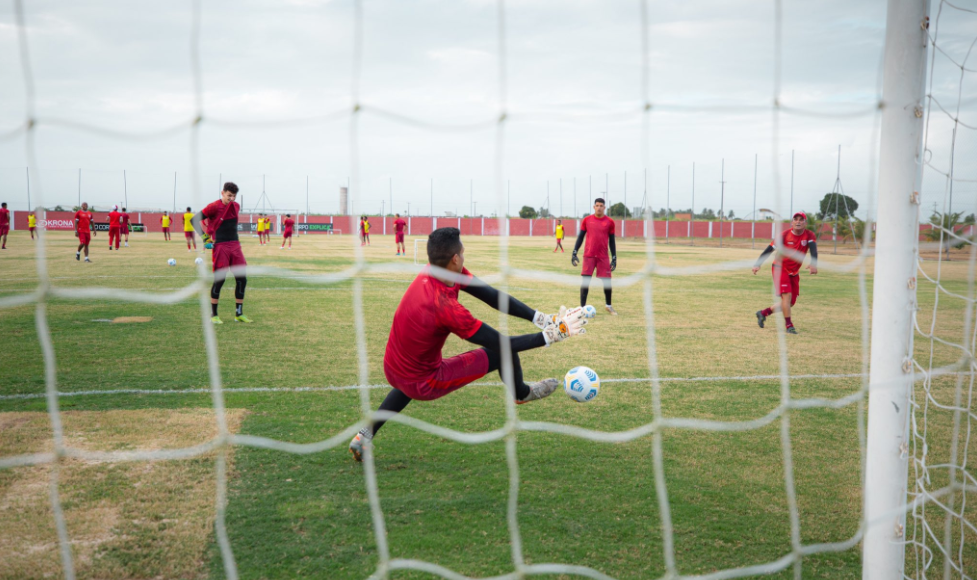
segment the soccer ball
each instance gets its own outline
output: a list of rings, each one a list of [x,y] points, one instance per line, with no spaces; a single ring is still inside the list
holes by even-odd
[[[595,307],[591,305],[586,305],[583,309],[584,314],[585,318],[591,319],[595,317],[597,312]]]
[[[600,383],[599,378],[595,371],[587,367],[581,366],[573,368],[566,373],[564,380],[564,390],[570,398],[577,402],[587,402],[595,398],[598,394]]]
[[[197,257],[195,260],[195,264],[199,265],[203,263],[203,259],[201,257]]]
[[[167,262],[169,266],[175,266],[176,264],[176,260],[172,258],[170,258]]]

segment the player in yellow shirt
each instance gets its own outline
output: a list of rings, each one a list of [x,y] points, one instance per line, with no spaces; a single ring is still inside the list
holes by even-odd
[[[371,225],[368,220],[368,217],[364,216],[363,227],[364,237],[366,245],[370,245],[370,239],[369,234]]]
[[[270,238],[271,218],[266,215],[268,214],[261,214],[265,217],[261,218],[263,223],[262,232],[260,236],[264,244],[270,243]]]
[[[259,239],[259,245],[264,245],[264,239],[263,235],[264,229],[264,221],[263,214],[259,214],[257,221],[257,235]]]
[[[558,250],[565,254],[562,244],[564,237],[564,227],[562,224],[562,220],[557,220],[557,224],[555,230],[556,243],[556,247],[553,251],[554,253]]]
[[[188,248],[188,252],[191,252],[196,249],[194,227],[192,223],[192,220],[195,214],[191,211],[191,207],[187,206],[186,212],[183,216],[184,222],[184,230],[186,241]],[[191,242],[192,244],[192,250],[191,247]]]
[[[36,218],[34,212],[30,212],[28,216],[28,227],[32,240],[36,239],[35,238],[34,234],[36,227]]]
[[[170,229],[172,222],[172,216],[169,215],[168,212],[164,211],[163,215],[160,219],[162,230],[164,234],[164,238],[167,242],[171,240],[170,233]]]

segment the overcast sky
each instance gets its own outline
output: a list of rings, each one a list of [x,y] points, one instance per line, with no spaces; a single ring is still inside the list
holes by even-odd
[[[746,218],[754,209],[754,160],[757,155],[756,207],[790,211],[791,151],[795,152],[793,209],[813,210],[834,185],[840,144],[842,186],[863,208],[873,204],[878,139],[872,109],[880,92],[886,6],[883,0],[784,1],[781,103],[825,115],[780,114],[779,157],[773,158],[774,3],[727,0],[649,2],[650,158],[642,159],[642,51],[639,1],[524,0],[505,3],[507,118],[504,131],[503,185],[512,193],[500,202],[495,190],[495,123],[500,111],[498,7],[492,0],[364,1],[363,5],[363,56],[358,129],[360,185],[353,193],[355,212],[395,211],[425,214],[433,213],[485,214],[547,204],[554,213],[582,215],[594,195],[639,206],[646,190],[653,207],[691,207],[694,162],[696,208],[718,209],[725,179],[725,207]],[[191,2],[25,0],[28,42],[37,95],[36,116],[136,134],[183,126],[164,138],[132,140],[43,123],[36,132],[37,168],[31,171],[31,194],[43,188],[45,206],[77,204],[81,167],[81,197],[97,206],[127,201],[131,208],[169,208],[176,207],[194,206],[189,125],[195,110],[191,54]],[[306,178],[312,212],[337,212],[339,187],[350,177],[354,7],[350,0],[203,1],[200,43],[204,121],[200,130],[201,196],[215,199],[221,179],[238,182],[249,210],[265,192],[274,208],[306,209]],[[24,123],[26,100],[13,3],[0,3],[0,197],[17,210],[28,207],[24,134],[4,137]],[[962,98],[961,121],[977,128],[977,72],[962,75],[946,55],[936,54],[933,91],[951,113]],[[961,126],[956,140],[954,210],[974,211],[977,204],[977,131]],[[931,31],[953,59],[963,64],[977,33],[977,15],[944,5],[937,29],[935,0]],[[931,117],[928,141],[936,168],[949,169],[953,122],[941,112]],[[928,169],[923,208],[944,204],[946,180]],[[966,62],[976,72],[977,49]],[[961,0],[959,5],[977,10],[977,2]]]

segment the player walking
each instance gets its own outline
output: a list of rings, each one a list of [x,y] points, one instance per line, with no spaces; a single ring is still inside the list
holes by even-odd
[[[109,223],[109,250],[112,250],[113,239],[115,244],[115,249],[118,250],[120,245],[121,218],[122,214],[118,210],[118,206],[115,206],[112,211],[108,213]]]
[[[598,278],[603,282],[605,298],[605,310],[616,317],[617,313],[612,304],[612,297],[611,274],[616,268],[615,224],[611,218],[605,215],[605,202],[603,198],[596,198],[594,205],[594,214],[586,217],[581,222],[580,231],[576,240],[571,259],[572,266],[577,266],[580,262],[577,253],[586,236],[586,243],[581,274],[583,278],[580,291],[580,303],[582,308],[586,304],[591,278],[595,270]],[[608,255],[608,246],[610,250],[610,259]]]
[[[121,232],[125,238],[124,246],[128,248],[128,242],[130,230],[129,221],[130,223],[130,216],[127,212],[127,209],[123,206],[121,216]]]
[[[220,292],[229,269],[236,280],[235,291],[236,306],[235,321],[249,323],[253,321],[243,314],[243,304],[247,280],[245,271],[246,261],[239,241],[237,228],[240,206],[235,201],[238,191],[238,186],[230,181],[224,184],[220,199],[210,204],[193,217],[193,223],[206,245],[213,245],[212,257],[214,276],[214,283],[211,290],[212,323],[216,325],[223,324],[218,315],[218,305]],[[208,222],[204,231],[203,220]]]
[[[562,224],[562,220],[557,220],[557,224],[555,230],[556,243],[556,247],[553,251],[554,253],[559,249],[561,253],[565,253],[562,244],[564,237],[564,228]]]
[[[193,220],[194,215],[192,212],[191,207],[188,206],[185,213],[183,214],[185,238],[189,253],[197,249],[195,239]],[[190,248],[192,243],[192,249]]]
[[[257,221],[257,232],[259,239],[259,245],[264,245],[264,214],[259,214]]]
[[[7,207],[7,203],[3,201],[0,205],[0,243],[0,249],[6,250],[6,244],[10,226],[10,213]]]
[[[406,222],[401,218],[398,212],[394,221],[395,235],[395,242],[397,250],[397,255],[406,255],[404,236],[406,226]]]
[[[524,383],[518,352],[549,345],[585,332],[582,310],[578,308],[568,311],[564,308],[555,316],[536,311],[476,279],[464,266],[464,249],[458,228],[436,229],[428,238],[427,249],[429,264],[415,279],[405,293],[395,313],[384,356],[384,374],[393,388],[379,407],[381,411],[400,412],[414,399],[426,401],[440,398],[496,370],[502,375],[502,337],[497,331],[476,318],[458,302],[459,291],[464,291],[498,310],[500,298],[508,301],[508,314],[535,323],[543,332],[510,337],[509,353],[512,361],[512,380],[507,383],[512,388],[517,404],[538,400],[551,395],[561,383],[553,377],[530,385]],[[451,333],[482,347],[447,359],[442,359],[442,347]],[[350,450],[357,462],[362,459],[363,448],[386,421],[378,420],[358,433],[350,443]],[[453,280],[441,272],[433,271],[433,265],[465,278],[463,283]]]
[[[171,241],[170,231],[170,227],[172,222],[172,217],[165,210],[160,220],[165,241]]]
[[[291,249],[292,244],[293,230],[295,220],[291,218],[291,214],[286,214],[286,218],[283,223],[283,241],[281,249],[285,249],[285,244],[286,238],[288,241],[288,249]]]
[[[779,253],[775,256],[772,271],[776,294],[780,296],[780,303],[756,312],[759,327],[763,329],[766,318],[775,312],[783,311],[787,334],[798,334],[791,320],[791,310],[797,300],[799,293],[799,271],[805,256],[810,250],[811,258],[809,269],[812,275],[817,275],[817,251],[815,234],[806,228],[807,222],[806,213],[798,212],[792,216],[791,228],[781,233],[779,242],[785,255]],[[757,274],[767,255],[774,252],[778,240],[774,240],[760,255],[752,270],[753,274]]]
[[[93,214],[89,211],[87,202],[83,202],[79,211],[74,215],[75,235],[79,240],[79,245],[76,254],[76,260],[80,260],[81,251],[84,250],[85,258],[84,262],[92,262],[89,258],[89,245],[92,237],[97,234],[93,226]]]
[[[28,219],[28,227],[32,240],[36,239],[34,233],[35,232],[37,225],[36,217],[34,212],[29,212]]]

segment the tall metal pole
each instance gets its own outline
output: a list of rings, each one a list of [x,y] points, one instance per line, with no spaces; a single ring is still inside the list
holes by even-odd
[[[722,159],[721,168],[721,203],[719,215],[720,231],[719,247],[722,248],[723,246],[723,230],[724,208],[724,188],[725,184],[724,175],[724,159]]]
[[[604,191],[605,199],[605,206],[609,212],[610,207],[609,184],[609,173],[605,173],[605,193]]]
[[[573,181],[573,217],[576,218],[577,214],[576,200],[577,192],[576,182],[576,178],[574,176]]]
[[[434,177],[430,178],[430,198],[431,214],[432,218],[434,216],[433,205],[433,178]]]
[[[174,178],[173,199],[173,204],[172,213],[175,214],[176,212],[176,202],[177,180],[177,173],[175,170],[174,174]]]
[[[511,180],[507,180],[507,211],[506,213],[507,217],[511,215]]]
[[[754,188],[753,203],[752,222],[753,220],[751,231],[751,248],[755,248],[755,236],[756,214],[756,206],[757,184],[757,176],[758,158],[758,154],[755,154]]]
[[[668,243],[669,233],[669,220],[671,212],[670,209],[670,164],[667,168],[667,176],[666,199],[666,210],[665,214],[666,224],[666,243]]]
[[[126,208],[128,207],[127,196],[127,185],[126,170],[123,171],[124,181],[124,207]]]
[[[26,173],[27,185],[28,210],[29,211],[33,210],[32,204],[31,206],[30,190],[29,167],[25,168]]]
[[[470,179],[470,215],[474,217],[474,212],[473,191],[473,179]]]
[[[307,174],[307,184],[306,191],[307,203],[306,216],[308,216],[310,212],[309,197],[309,177]]]
[[[626,218],[628,213],[627,208],[626,196],[627,194],[627,173],[625,170],[624,175],[624,193],[623,197],[624,209],[624,213],[622,217]]]
[[[81,175],[82,171],[79,167],[78,174],[78,204],[80,210],[81,202]]]
[[[589,200],[588,211],[593,206],[592,183],[592,176],[588,175],[588,184],[589,182],[588,189]]]
[[[912,316],[916,308],[915,284],[918,198],[915,192],[920,156],[927,33],[919,24],[925,20],[928,3],[888,0],[883,79],[883,103],[880,145],[878,222],[875,258],[869,388],[868,425],[864,491],[865,520],[868,524],[863,541],[863,580],[878,580],[903,577],[905,561],[905,505],[907,498],[908,457],[902,447],[909,445],[909,400],[914,380],[912,365],[906,363],[913,355]],[[951,465],[950,483],[958,480]]]
[[[562,179],[561,177],[559,182],[560,198],[560,216],[562,217],[565,215],[563,209],[563,204],[562,193],[563,195],[562,186]]]

